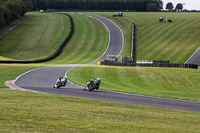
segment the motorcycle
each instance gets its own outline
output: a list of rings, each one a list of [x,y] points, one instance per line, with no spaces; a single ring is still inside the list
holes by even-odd
[[[64,87],[66,85],[67,81],[68,81],[66,77],[59,77],[59,78],[56,82],[53,88],[57,88],[57,89],[61,87]]]
[[[85,90],[91,91],[96,90],[94,89],[98,90],[101,82],[100,79],[94,80],[96,79],[90,79],[83,91],[87,91]]]

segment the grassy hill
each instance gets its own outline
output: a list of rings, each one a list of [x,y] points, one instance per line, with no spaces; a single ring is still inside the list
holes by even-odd
[[[69,77],[74,82],[83,85],[91,78],[99,77],[103,79],[102,89],[126,92],[130,93],[163,97],[184,99],[200,101],[198,96],[200,88],[198,84],[199,78],[199,70],[156,68],[134,68],[130,69],[124,68],[114,69],[107,67],[84,67],[82,68],[77,68],[71,71]],[[191,34],[195,36],[198,30],[194,29],[198,24],[196,20],[196,13],[142,13],[125,13],[125,17],[121,18],[116,18],[110,17],[113,13],[97,13],[112,19],[121,26],[126,36],[127,35],[131,30],[130,26],[133,19],[137,25],[137,49],[143,49],[143,51],[155,45],[153,40],[161,42],[163,41],[163,45],[169,46],[173,51],[164,56],[162,52],[159,54],[154,51],[161,50],[166,51],[166,46],[162,47],[158,43],[156,48],[151,50],[145,54],[136,50],[137,54],[137,58],[147,55],[145,59],[169,59],[170,56],[172,62],[176,60],[182,59],[186,58],[187,49],[197,49],[192,45],[199,41],[197,37],[192,40],[190,38],[186,38],[187,42],[193,41],[190,46],[185,43],[179,43],[179,38],[183,37],[181,33],[177,34],[176,32],[178,23],[183,26],[179,26],[179,30],[185,30],[184,34],[190,35]],[[13,65],[7,65],[11,69],[6,69],[6,65],[0,66],[6,70],[1,72],[2,78],[1,86],[5,88],[4,81],[6,80],[13,79],[9,75],[17,76],[27,70],[38,67],[60,64],[78,64],[91,62],[98,58],[103,53],[107,46],[108,34],[103,25],[98,21],[83,15],[75,14],[71,14],[75,23],[75,32],[73,37],[65,48],[63,53],[56,59],[47,63],[40,64],[36,65],[22,66],[21,69]],[[2,49],[6,54],[22,58],[26,58],[25,55],[29,55],[25,49],[27,49],[26,45],[18,45],[25,50],[21,51],[19,49],[15,48],[7,49],[12,45],[6,45],[1,42],[10,42],[9,37],[15,36],[15,32],[29,30],[28,26],[35,27],[31,23],[36,25],[37,28],[42,22],[44,26],[45,20],[42,19],[44,18],[50,22],[52,17],[57,17],[67,22],[64,25],[68,22],[66,16],[54,14],[46,14],[32,13],[35,17],[27,22],[4,38],[0,40]],[[158,16],[166,16],[166,15],[175,22],[169,23],[158,23]],[[159,34],[162,37],[151,37],[151,32],[155,32],[156,27],[158,27],[156,31],[165,30]],[[182,53],[177,56],[172,56],[177,49],[182,50]],[[131,48],[126,44],[123,51],[124,55]],[[11,74],[5,75],[15,67],[19,69]],[[171,46],[170,37],[176,43]],[[9,56],[1,57],[1,59],[11,59]],[[125,42],[129,42],[130,36],[127,36]],[[141,41],[149,44],[148,46],[142,45],[145,43],[138,43]],[[192,25],[194,34],[189,32]],[[36,38],[33,37],[33,42],[39,37],[35,34]],[[144,37],[149,36],[146,40],[142,39],[142,34]],[[177,38],[174,38],[170,34],[177,35]],[[164,39],[162,35],[170,35]],[[44,29],[40,25],[38,30]],[[38,50],[33,54],[39,53],[41,52]],[[181,44],[180,48],[174,48]],[[38,45],[37,44],[34,48],[38,49]],[[57,39],[64,36],[60,35]],[[18,56],[14,54],[19,52]],[[53,47],[49,47],[49,49],[53,49]],[[42,20],[37,22],[36,20]],[[147,30],[148,28],[148,32],[144,32]],[[25,38],[21,40],[27,40]],[[150,52],[152,56],[149,56]],[[152,58],[154,54],[155,58]],[[54,21],[52,21],[53,25]]]
[[[143,13],[137,13],[139,12],[131,13],[125,12],[123,17],[112,17],[113,13],[96,13],[104,16],[111,19],[119,25],[122,29],[124,33],[125,37],[125,47],[121,55],[130,55],[131,39],[131,29],[132,31],[131,25],[133,21],[136,25],[136,60],[169,60],[173,63],[184,63],[196,50],[196,49],[200,47],[200,40],[199,36],[200,32],[199,28],[200,26],[200,22],[199,13],[170,13],[166,12],[162,13],[149,13],[151,12]],[[159,23],[158,21],[161,16],[165,19],[166,16],[174,22],[170,23]]]
[[[147,68],[125,67],[116,67],[100,66],[102,67],[94,66],[86,66],[82,67],[78,67],[71,70],[68,74],[69,80],[81,86],[85,86],[88,81],[88,79],[95,78],[99,77],[102,81],[100,89],[105,90],[115,91],[128,93],[144,95],[160,97],[180,99],[189,100],[200,101],[200,86],[199,82],[200,78],[200,71],[198,70],[185,69],[173,68]]]
[[[39,59],[47,57],[55,52],[69,34],[71,25],[69,19],[66,15],[60,14],[49,13],[45,14],[37,13],[28,13],[34,17],[11,32],[0,40],[1,47],[0,52],[0,59],[5,60],[9,59],[20,60],[28,60]],[[102,23],[96,20],[88,17],[84,15],[80,15],[76,14],[75,15],[71,14],[74,21],[75,27],[74,35],[63,51],[60,57],[52,61],[48,62],[48,64],[74,64],[89,63],[95,60],[103,54],[107,47],[108,41],[108,32]]]
[[[107,17],[119,25],[123,31],[125,38],[125,45],[121,55],[130,55],[131,49],[131,38],[132,22],[136,23],[136,58],[139,60],[169,60],[173,63],[184,63],[196,50],[200,45],[200,40],[198,36],[200,32],[197,27],[200,27],[198,13],[165,13],[124,13],[124,17],[112,17],[112,13],[95,13]],[[12,32],[4,38],[0,40],[1,47],[0,51],[2,56],[8,58],[19,60],[25,60],[41,58],[53,53],[68,34],[70,32],[62,29],[69,29],[69,20],[66,16],[54,14],[40,14],[32,13],[35,17],[27,22],[22,26]],[[108,40],[108,34],[106,30],[100,22],[82,15],[72,15],[75,22],[75,32],[74,36],[65,50],[65,52],[59,59],[55,60],[55,63],[63,64],[64,61],[65,64],[84,63],[88,63],[96,59],[102,54],[106,47],[106,44]],[[171,23],[159,23],[158,20],[161,17],[166,17],[174,21]],[[76,47],[78,52],[73,52]],[[82,50],[83,46],[88,48]],[[76,58],[75,60],[71,60],[72,57]],[[54,61],[49,63],[53,65]],[[95,51],[99,51],[97,55]],[[33,24],[37,22],[37,25]],[[92,33],[89,35],[86,33]],[[55,33],[58,36],[54,36]]]
[[[157,132],[161,133],[168,132],[179,132],[183,133],[194,132],[199,132],[200,128],[199,121],[200,117],[199,113],[182,111],[178,111],[172,110],[141,106],[114,103],[95,100],[90,100],[81,98],[77,98],[62,96],[42,94],[38,93],[24,92],[5,90],[0,90],[0,132],[53,132],[51,133],[58,132],[102,132],[106,133],[137,132]]]
[[[199,113],[164,109],[142,106],[130,105],[86,99],[36,93],[5,90],[1,88],[7,88],[3,83],[7,80],[13,80],[22,73],[35,68],[52,65],[74,63],[88,63],[99,57],[107,46],[108,34],[106,30],[100,22],[85,16],[76,15],[72,15],[75,22],[75,32],[73,37],[61,55],[53,61],[45,63],[39,64],[20,65],[16,64],[9,65],[5,64],[0,64],[0,132],[110,132],[179,132],[185,133],[192,132],[199,132],[200,128],[199,119]],[[183,69],[153,68],[134,68],[85,66],[87,67],[76,68],[68,73],[70,80],[81,85],[85,85],[89,78],[101,77],[102,83],[101,89],[148,95],[155,96],[184,99],[199,101],[200,88],[199,83],[199,70]],[[191,24],[199,27],[197,14],[183,14],[181,13],[176,15],[172,13],[173,19],[167,16],[175,22],[169,24],[163,23],[158,23],[158,18],[166,13],[125,13],[125,17],[121,18],[112,18],[123,29],[125,36],[125,46],[122,54],[130,54],[131,28],[130,24],[134,21],[137,25],[137,51],[145,50],[137,54],[137,59],[153,59],[157,52],[166,48],[157,42],[163,42],[163,45],[169,46],[174,52],[168,52],[168,57],[160,53],[156,59],[166,59],[170,58],[170,61],[182,62],[196,49],[196,45],[199,41],[196,34],[199,32],[194,26],[194,33],[190,31],[188,26]],[[35,17],[6,36],[5,40],[0,40],[0,59],[8,59],[27,60],[35,58],[40,58],[48,55],[58,47],[60,42],[64,39],[69,32],[69,21],[67,16],[52,14],[38,14],[32,13]],[[178,27],[186,30],[187,35],[182,36],[182,32],[176,34],[174,28],[181,23],[186,23],[181,26]],[[193,39],[186,38],[186,42],[179,43],[180,39],[191,34],[195,35]],[[23,42],[29,37],[34,39],[30,42],[37,42],[36,45],[30,43],[30,50],[28,44]],[[176,43],[181,46],[179,56],[173,56],[177,51],[174,47],[177,47]],[[110,18],[113,13],[99,13]],[[48,45],[38,38],[43,35]],[[151,37],[151,32],[158,33],[157,37]],[[38,30],[37,35],[28,30]],[[43,28],[45,33],[50,35],[39,34]],[[53,36],[53,31],[57,32],[58,36]],[[11,40],[13,35],[15,42]],[[35,26],[39,28],[30,29]],[[14,44],[19,44],[13,48]],[[21,40],[19,35],[23,36]],[[160,27],[155,30],[156,26]],[[160,38],[161,34],[165,35]],[[159,32],[162,28],[163,32]],[[156,49],[152,49],[155,45]],[[49,52],[42,52],[46,50]],[[47,22],[46,20],[53,22]],[[45,32],[51,30],[51,32]]]
[[[73,36],[67,45],[64,49],[62,54],[57,58],[56,59],[46,63],[49,64],[85,64],[90,63],[94,61],[100,57],[103,54],[107,47],[108,41],[108,36],[109,38],[108,32],[102,23],[93,18],[88,17],[88,16],[76,14],[70,14],[72,17],[74,21],[75,27],[75,31]]]
[[[49,56],[51,54],[55,52],[68,35],[70,31],[70,23],[69,19],[66,15],[54,14],[29,13],[29,15],[33,15],[33,18],[21,25],[14,30],[10,32],[4,37],[0,40],[0,56],[6,57],[9,58],[16,60],[27,60],[36,59]]]

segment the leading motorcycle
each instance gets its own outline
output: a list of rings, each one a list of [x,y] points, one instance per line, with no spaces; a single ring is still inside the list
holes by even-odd
[[[101,81],[98,77],[97,79],[90,79],[85,88],[84,87],[84,91],[88,90],[89,91],[98,90],[100,85]]]

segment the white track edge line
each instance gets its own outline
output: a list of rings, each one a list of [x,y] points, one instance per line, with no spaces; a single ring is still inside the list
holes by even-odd
[[[24,76],[24,75],[37,70],[45,68],[46,67],[40,67],[42,68],[38,68],[31,70],[30,70],[18,76],[12,83],[17,86],[15,83],[20,77]]]
[[[71,84],[82,88],[83,87],[85,86],[80,86],[74,83],[69,80],[68,79],[69,84],[70,82]],[[73,69],[77,67],[74,67],[72,68],[67,71],[66,71],[65,75],[67,76],[68,72],[69,72]]]
[[[103,22],[98,19],[91,16],[93,18],[97,20],[103,24],[106,28],[109,34],[109,38],[107,47],[103,54],[97,59],[94,61],[88,64],[91,64],[97,61],[102,57],[103,57],[108,50],[108,49],[110,45],[110,34],[111,34],[109,29],[108,28]],[[89,14],[88,13],[88,15],[89,15]]]
[[[169,98],[161,97],[151,96],[136,94],[134,94],[122,92],[112,91],[103,90],[103,91],[108,92],[116,93],[117,94],[121,94],[130,95],[144,97],[157,99],[161,99],[165,100],[166,99],[167,100],[180,101],[194,103],[200,103],[200,102],[196,101],[191,101],[180,99],[175,99],[171,98],[173,99]]]

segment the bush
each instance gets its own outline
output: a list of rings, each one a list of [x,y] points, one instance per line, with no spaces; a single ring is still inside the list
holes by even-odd
[[[31,10],[32,8],[32,4],[31,0],[4,0],[0,0],[0,13],[1,11],[0,18],[0,26],[10,23],[10,21],[20,17],[24,15],[26,12]]]
[[[2,27],[5,23],[4,15],[1,11],[0,13],[0,27]]]

